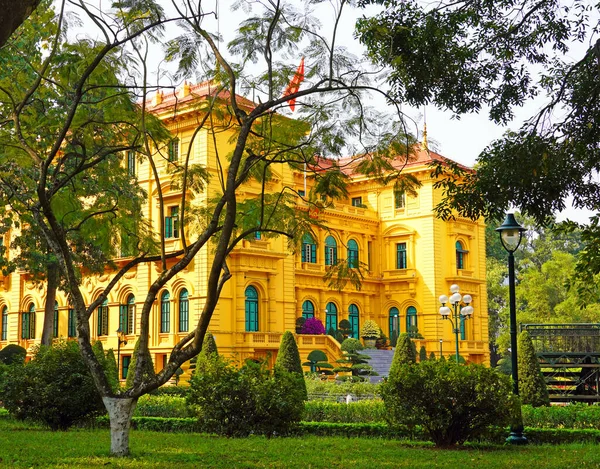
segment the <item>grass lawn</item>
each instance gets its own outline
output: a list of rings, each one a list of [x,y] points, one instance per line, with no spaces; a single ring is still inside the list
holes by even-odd
[[[121,459],[109,457],[110,438],[108,430],[75,430],[55,433],[33,426],[0,419],[0,467],[21,468],[41,467],[46,468],[167,468],[317,468],[427,468],[436,467],[457,469],[468,468],[486,469],[522,467],[526,469],[537,468],[600,467],[600,448],[595,445],[536,446],[518,447],[470,447],[457,450],[438,450],[427,444],[370,439],[351,439],[336,437],[277,438],[269,440],[265,438],[230,439],[194,434],[169,434],[135,431],[131,435],[132,458]]]

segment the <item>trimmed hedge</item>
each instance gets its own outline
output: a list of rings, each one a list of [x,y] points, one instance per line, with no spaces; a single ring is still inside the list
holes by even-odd
[[[554,429],[558,428],[585,429],[600,429],[600,406],[589,405],[585,404],[571,404],[565,406],[533,407],[529,405],[522,406],[523,423],[527,426],[538,428],[549,428]]]
[[[187,407],[185,398],[174,395],[153,395],[145,395],[140,397],[137,404],[134,415],[137,416],[160,417],[176,417],[180,418],[187,417],[191,417],[192,414],[189,408]]]
[[[356,397],[367,398],[379,397],[380,383],[375,384],[367,382],[349,382],[351,381],[339,382],[325,380],[306,378],[306,384],[309,400],[319,398],[329,400],[340,400],[349,394]]]
[[[310,435],[317,436],[341,436],[351,438],[369,438],[406,439],[422,441],[428,440],[425,433],[419,426],[413,429],[398,427],[390,427],[383,423],[340,423],[318,422],[300,422],[294,429],[293,435],[298,436]],[[600,430],[586,429],[545,429],[526,427],[523,432],[531,444],[541,444],[600,443]],[[204,433],[197,419],[188,418],[134,417],[132,421],[132,428],[136,430],[169,433]],[[473,441],[495,444],[504,444],[509,432],[507,428],[492,427],[483,435]],[[96,426],[104,428],[109,428],[109,421],[107,415],[96,418]]]
[[[309,422],[352,423],[385,423],[385,407],[382,400],[364,400],[362,401],[352,402],[349,404],[325,401],[310,401],[305,403],[305,409],[302,421]]]

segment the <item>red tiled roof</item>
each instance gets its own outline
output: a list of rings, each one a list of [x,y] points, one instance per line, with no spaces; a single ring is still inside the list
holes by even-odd
[[[208,81],[196,84],[190,84],[184,83],[181,87],[165,92],[159,89],[156,93],[162,93],[162,99],[160,103],[154,105],[155,94],[150,95],[147,102],[147,109],[151,112],[159,112],[175,106],[180,106],[197,100],[215,96],[220,87],[214,84],[214,82]],[[239,95],[236,95],[237,103],[240,107],[252,108],[256,106],[252,101]],[[218,98],[228,103],[231,99],[231,93],[227,90],[218,91]]]
[[[468,171],[473,171],[473,169],[459,163],[430,150],[423,150],[419,144],[418,149],[408,156],[404,155],[398,156],[392,163],[395,169],[406,169],[421,166],[426,166],[435,162],[439,162],[458,165],[462,169]],[[352,157],[345,157],[338,160],[334,160],[323,157],[318,157],[315,167],[321,170],[326,170],[330,168],[335,164],[339,167],[341,171],[349,177],[360,176],[360,173],[355,172],[356,162],[365,156],[354,156]]]

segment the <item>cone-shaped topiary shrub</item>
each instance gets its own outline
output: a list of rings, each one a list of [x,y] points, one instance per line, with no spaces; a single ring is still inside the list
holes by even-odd
[[[117,391],[120,386],[118,373],[117,364],[113,349],[111,348],[106,352],[105,357],[105,366],[107,379],[113,391]]]
[[[207,332],[204,338],[201,351],[199,355],[203,357],[213,357],[218,356],[218,351],[217,347],[216,342],[212,333]]]
[[[275,365],[280,367],[289,372],[303,373],[299,352],[294,336],[290,331],[286,331],[282,337]]]
[[[134,381],[136,364],[139,354],[139,338],[135,344],[134,349],[129,366],[127,375],[126,380],[126,388],[128,389],[132,387]],[[155,374],[153,363],[150,353],[147,358],[143,372],[143,376],[154,376]]]
[[[298,385],[303,389],[305,400],[307,397],[307,392],[299,352],[294,336],[290,331],[286,331],[283,336],[281,341],[275,365],[276,368],[280,368],[291,373],[297,373],[302,379],[298,381]]]
[[[399,372],[400,365],[414,363],[416,362],[416,355],[414,345],[411,340],[409,334],[403,333],[399,335],[394,355],[390,369],[390,377]]]
[[[419,361],[422,362],[427,360],[427,355],[425,346],[421,346],[420,350],[419,351]]]
[[[519,394],[523,404],[528,404],[537,407],[550,405],[547,387],[543,376],[540,370],[539,361],[536,355],[530,335],[527,331],[522,331],[518,337],[518,356],[519,388]]]

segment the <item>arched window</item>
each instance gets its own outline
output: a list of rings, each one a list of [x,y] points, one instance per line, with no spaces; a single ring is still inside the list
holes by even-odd
[[[332,236],[328,236],[325,241],[325,265],[331,266],[337,263],[337,244],[336,240]]]
[[[389,311],[389,335],[390,341],[395,334],[396,339],[400,333],[399,310],[395,307],[391,307]]]
[[[170,333],[170,295],[168,291],[164,291],[161,296],[161,322],[160,333]]]
[[[179,332],[187,332],[189,329],[189,305],[188,292],[186,289],[182,289],[179,296]]]
[[[411,337],[415,337],[418,333],[417,314],[417,309],[413,306],[409,306],[406,313],[406,318],[407,332]]]
[[[348,241],[348,263],[349,267],[354,268],[358,268],[359,262],[359,250],[358,243],[352,239]]]
[[[259,330],[258,315],[258,293],[255,287],[251,286],[248,286],[245,291],[245,328],[247,332],[256,332]]]
[[[59,306],[57,301],[55,301],[54,311],[53,318],[53,338],[58,338],[59,317]]]
[[[314,306],[312,302],[308,300],[307,300],[303,302],[302,309],[302,317],[306,319],[314,318]]]
[[[109,300],[105,299],[102,304],[102,305],[98,307],[97,312],[97,334],[99,337],[108,335],[109,327],[109,312],[108,301]]]
[[[351,325],[351,337],[357,339],[359,338],[359,309],[355,304],[351,304],[348,311],[349,313],[348,319]]]
[[[464,247],[461,241],[457,241],[455,245],[456,249],[456,261],[457,269],[465,269],[466,263],[466,257],[468,252]]]
[[[316,244],[314,240],[310,234],[306,234],[303,238],[302,245],[302,262],[309,263],[316,263]]]
[[[330,329],[337,330],[337,306],[331,302],[326,305],[326,333],[329,335]]]
[[[35,339],[35,306],[32,302],[27,312],[22,313],[21,334],[22,339]]]
[[[7,338],[8,320],[8,307],[4,306],[2,310],[2,319],[1,340],[6,342]]]
[[[126,304],[120,305],[119,318],[119,327],[121,331],[125,334],[134,334],[135,316],[135,298],[133,294],[129,294]]]

